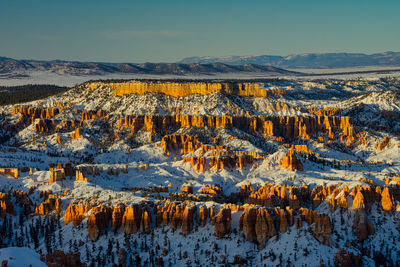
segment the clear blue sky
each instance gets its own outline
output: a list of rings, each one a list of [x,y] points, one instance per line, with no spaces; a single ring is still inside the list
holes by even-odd
[[[354,52],[371,53],[389,51],[400,51],[400,0],[394,0],[291,0],[256,1],[246,0],[184,0],[180,1],[168,0],[127,1],[79,0],[0,0],[0,56],[29,59],[56,59],[90,61],[129,62],[172,62],[190,56],[260,55],[264,54],[283,55],[314,52]]]

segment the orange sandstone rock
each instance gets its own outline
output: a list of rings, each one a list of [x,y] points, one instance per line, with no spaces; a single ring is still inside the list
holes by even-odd
[[[107,228],[109,224],[109,220],[111,216],[111,210],[109,207],[99,206],[97,207],[93,207],[91,213],[88,218],[88,234],[92,240],[92,241],[96,241],[101,233]]]
[[[360,192],[362,191],[358,191],[353,200],[353,206],[354,210],[363,209],[365,209],[364,197],[362,193]]]
[[[130,205],[125,208],[125,211],[123,216],[122,221],[121,229],[127,234],[132,234],[137,232],[140,228],[140,224],[142,217],[142,210],[139,205]]]
[[[76,139],[82,138],[81,134],[80,133],[80,128],[76,128],[74,132],[71,136],[71,137],[73,140]]]
[[[125,206],[121,204],[119,204],[112,208],[112,230],[115,231],[121,227],[124,213],[125,211]]]
[[[57,181],[61,181],[65,179],[65,173],[64,168],[60,167],[54,168],[50,168],[50,170],[49,183],[53,183]]]
[[[206,206],[200,206],[199,209],[199,224],[202,228],[203,227],[206,225],[208,216],[208,210]]]
[[[382,209],[386,211],[391,211],[394,207],[394,206],[390,192],[388,187],[385,187],[382,192],[382,200],[381,198]]]
[[[280,165],[284,168],[288,169],[292,171],[301,170],[303,170],[303,166],[300,160],[298,159],[297,158],[294,150],[292,149],[291,149],[284,155],[280,163]]]
[[[7,194],[0,192],[0,216],[1,218],[5,218],[7,213],[9,214],[16,215],[16,214],[13,203],[12,202]]]
[[[40,260],[44,262],[50,267],[73,266],[76,267],[85,267],[86,265],[81,262],[80,257],[80,253],[75,254],[72,252],[68,252],[70,253],[66,254],[62,251],[58,250],[55,250],[52,254],[42,255]]]
[[[225,234],[229,234],[231,231],[231,210],[229,209],[222,208],[218,214],[218,215],[213,218],[215,228],[214,229],[214,235],[219,238],[223,237]]]
[[[88,204],[88,203],[76,201],[71,201],[70,205],[67,208],[64,215],[64,223],[67,225],[72,221],[75,228],[84,218],[84,214],[86,214],[91,208]]]
[[[0,175],[9,175],[14,178],[17,179],[19,178],[19,172],[18,168],[0,168]]]
[[[192,232],[193,230],[194,221],[194,217],[197,211],[197,208],[194,206],[186,206],[182,216],[182,235],[187,235],[187,234]]]
[[[160,82],[157,83],[134,82],[130,83],[110,83],[110,87],[113,89],[116,96],[122,96],[128,94],[137,94],[142,95],[150,93],[160,93],[174,97],[184,97],[193,94],[210,94],[218,92],[243,96],[266,97],[267,93],[265,89],[261,88],[259,84],[255,83],[196,83],[190,82],[182,83]]]
[[[216,184],[217,185],[213,185],[205,184],[207,185],[203,185],[199,192],[203,194],[206,194],[217,195],[222,193],[222,189],[221,189],[220,185]]]

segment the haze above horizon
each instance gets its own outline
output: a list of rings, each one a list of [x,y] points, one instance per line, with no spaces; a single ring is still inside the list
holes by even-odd
[[[376,53],[390,51],[400,51],[400,37],[396,26],[400,24],[400,18],[397,13],[400,8],[400,2],[392,0],[388,1],[310,1],[304,2],[287,0],[278,2],[262,1],[161,1],[99,1],[88,0],[84,2],[74,0],[66,2],[17,0],[13,1],[0,1],[0,33],[2,37],[0,44],[0,55],[20,59],[36,59],[49,60],[53,59],[106,62],[176,62],[186,57],[199,56],[262,55],[285,55],[305,53],[339,52]]]

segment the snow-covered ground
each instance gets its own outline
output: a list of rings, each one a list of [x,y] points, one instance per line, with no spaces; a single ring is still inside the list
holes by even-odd
[[[47,266],[44,262],[40,261],[40,255],[32,249],[25,247],[9,247],[5,248],[1,248],[0,251],[0,262],[7,261],[7,267],[25,267],[29,266],[36,267],[45,267]]]
[[[291,80],[293,79],[308,80],[333,79],[343,79],[341,80],[364,78],[364,79],[375,78],[400,77],[400,67],[378,67],[349,68],[333,69],[291,69],[291,71],[307,74],[305,77],[301,74],[297,75],[288,75],[276,73],[225,73],[219,74],[177,75],[133,74],[116,74],[94,75],[81,75],[61,74],[48,71],[33,71],[20,73],[0,74],[0,86],[13,86],[31,84],[52,84],[60,86],[74,86],[87,81],[93,80],[116,79],[184,79],[191,80],[204,79],[208,80],[223,79],[266,79],[275,78]]]

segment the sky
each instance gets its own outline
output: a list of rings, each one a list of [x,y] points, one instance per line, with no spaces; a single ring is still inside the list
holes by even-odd
[[[63,0],[0,0],[0,56],[22,59],[33,59],[50,60],[54,59],[105,62],[173,62],[192,56],[267,55],[286,55],[302,53],[346,52],[375,53],[390,51],[400,51],[400,1],[396,0],[314,0],[266,0],[262,1],[250,0],[158,0],[137,1],[133,0]]]

